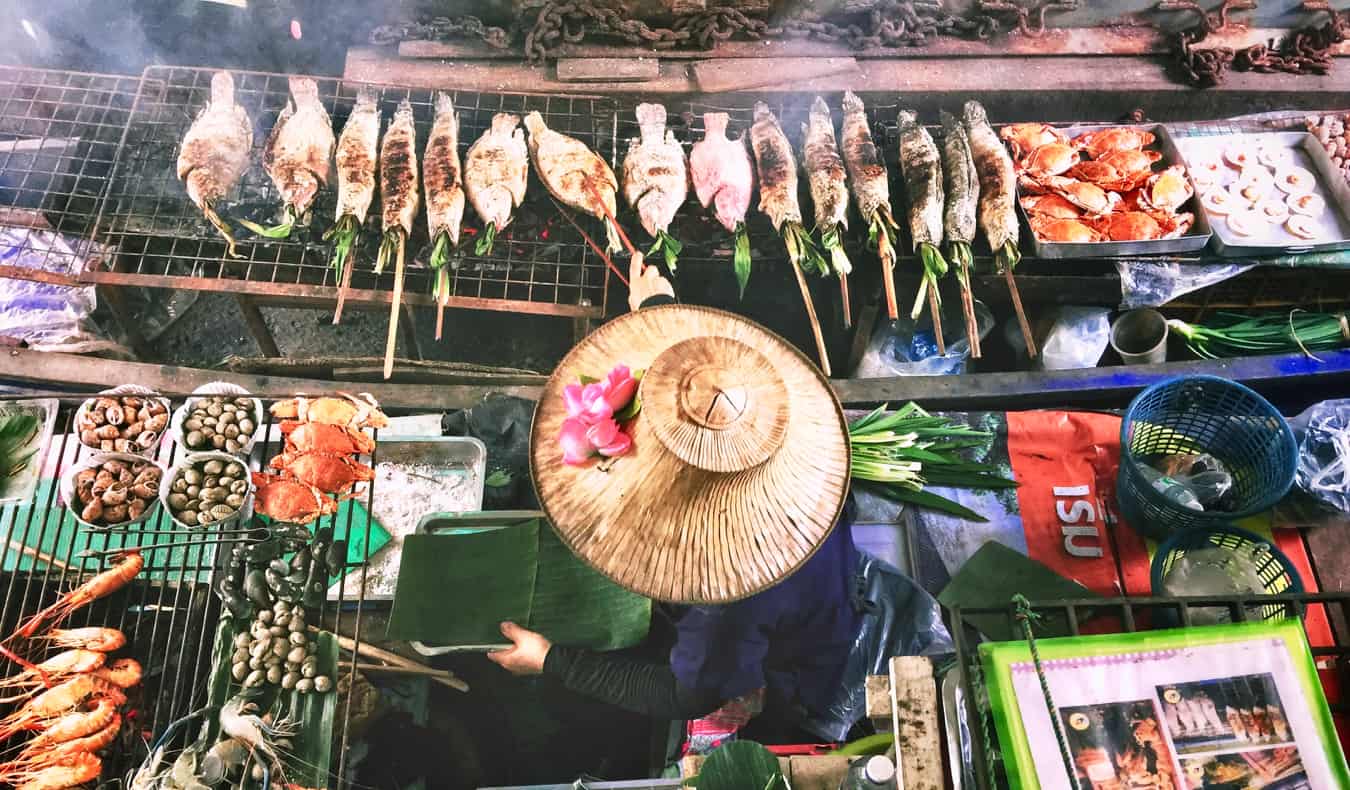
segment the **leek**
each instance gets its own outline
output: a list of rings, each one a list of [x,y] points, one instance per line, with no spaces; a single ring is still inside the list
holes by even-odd
[[[1167,322],[1170,329],[1182,337],[1189,348],[1200,357],[1211,359],[1230,357],[1301,352],[1309,356],[1315,351],[1350,347],[1350,317],[1345,313],[1315,313],[1295,309],[1286,314],[1275,314],[1253,317],[1230,313],[1219,313],[1209,325],[1190,324],[1176,319]]]

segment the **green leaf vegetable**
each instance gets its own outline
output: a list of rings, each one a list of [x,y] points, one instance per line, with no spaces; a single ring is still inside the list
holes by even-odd
[[[377,255],[376,263],[373,272],[377,275],[381,274],[387,264],[399,250],[404,233],[401,228],[394,228],[383,232],[381,243]]]
[[[842,277],[851,272],[852,267],[843,247],[841,228],[837,224],[832,227],[821,232],[821,247],[830,253],[830,266],[834,273]]]
[[[0,414],[0,480],[11,478],[23,470],[36,452],[36,448],[25,452],[24,449],[38,432],[40,422],[38,418],[29,414]]]
[[[495,222],[489,222],[478,237],[476,241],[474,251],[477,256],[485,256],[491,253],[494,245],[497,232],[497,227]]]
[[[853,479],[859,488],[891,500],[936,510],[972,521],[985,522],[985,517],[954,501],[925,490],[926,485],[975,489],[1014,488],[1018,483],[1001,476],[996,466],[965,461],[955,450],[988,444],[989,433],[953,425],[948,418],[932,416],[912,402],[894,412],[887,414],[885,405],[850,424],[849,431]]]
[[[277,225],[268,227],[243,219],[239,220],[240,224],[256,234],[267,238],[278,239],[283,239],[289,236],[298,218],[293,206],[287,205],[284,210],[285,221]]]
[[[334,246],[331,264],[335,270],[337,281],[341,282],[346,262],[357,240],[361,223],[355,215],[345,214],[323,236],[324,241],[334,240]]]
[[[930,288],[934,295],[938,295],[938,280],[948,272],[948,266],[937,247],[930,243],[924,242],[919,244],[919,252],[924,271],[923,279],[911,312],[911,320],[917,320],[921,313]]]
[[[683,244],[663,230],[657,233],[656,240],[646,254],[647,258],[653,258],[659,251],[663,256],[666,265],[671,274],[675,273],[679,254],[682,250]]]
[[[445,265],[449,262],[452,246],[448,231],[442,230],[437,233],[429,259],[429,266],[436,274],[436,282],[433,293],[433,299],[438,303],[451,294],[449,282],[449,275]]]
[[[734,740],[723,744],[712,751],[704,762],[697,776],[685,780],[684,785],[696,787],[700,790],[789,790],[789,786],[781,770],[777,758],[758,742],[745,740]]]
[[[895,244],[895,234],[899,228],[891,216],[889,207],[881,206],[873,214],[869,221],[868,236],[868,243],[876,245],[879,259],[885,267],[893,266],[896,259]]]
[[[804,272],[815,273],[823,276],[829,274],[829,267],[819,250],[812,241],[807,231],[798,222],[785,222],[780,229],[780,233],[784,241],[788,256],[793,264],[800,267]]]
[[[1230,313],[1218,313],[1208,325],[1191,324],[1175,319],[1166,322],[1170,329],[1182,337],[1190,349],[1200,357],[1212,359],[1231,357],[1300,352],[1312,356],[1315,351],[1350,347],[1350,313],[1314,313],[1295,309],[1286,314],[1272,314],[1253,317]]]
[[[734,234],[734,271],[739,290],[739,298],[743,298],[745,289],[749,279],[752,261],[748,231],[744,222],[737,222]]]

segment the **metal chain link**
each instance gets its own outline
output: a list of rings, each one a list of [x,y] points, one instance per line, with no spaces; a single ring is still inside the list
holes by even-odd
[[[1079,0],[1036,0],[1036,5],[1022,6],[1009,0],[981,0],[977,14],[964,18],[945,11],[940,0],[883,0],[849,24],[799,18],[771,21],[748,15],[733,6],[720,6],[678,18],[670,28],[658,28],[629,17],[620,0],[521,0],[518,6],[519,21],[509,29],[487,26],[478,17],[437,17],[414,23],[379,26],[371,33],[370,42],[382,46],[409,39],[445,40],[454,37],[476,37],[499,49],[508,49],[523,35],[524,56],[534,62],[556,55],[563,44],[576,44],[595,34],[662,51],[682,47],[709,50],[719,41],[779,37],[841,43],[855,50],[923,46],[939,35],[987,40],[1004,29],[998,15],[1015,14],[1017,30],[1034,37],[1044,32],[1046,13],[1077,8]],[[1029,23],[1033,14],[1038,21],[1034,27]]]
[[[1229,69],[1262,73],[1281,72],[1293,74],[1328,74],[1333,64],[1332,47],[1350,38],[1350,13],[1342,15],[1327,7],[1318,9],[1329,13],[1329,20],[1321,25],[1314,25],[1292,32],[1278,42],[1260,43],[1238,50],[1226,47],[1197,47],[1212,33],[1223,31],[1236,24],[1229,19],[1230,12],[1257,8],[1256,0],[1226,0],[1217,13],[1208,13],[1195,0],[1163,0],[1157,6],[1159,10],[1184,11],[1197,14],[1199,18],[1195,26],[1174,33],[1172,49],[1179,68],[1191,84],[1201,88],[1218,86]]]

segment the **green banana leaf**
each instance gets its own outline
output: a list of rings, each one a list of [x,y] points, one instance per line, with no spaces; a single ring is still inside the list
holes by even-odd
[[[405,536],[396,592],[386,638],[416,640],[439,645],[479,645],[503,643],[498,624],[506,619],[543,634],[555,643],[601,650],[621,649],[641,642],[650,624],[651,600],[621,588],[576,558],[541,519],[531,519],[510,526],[467,534],[417,534]]]

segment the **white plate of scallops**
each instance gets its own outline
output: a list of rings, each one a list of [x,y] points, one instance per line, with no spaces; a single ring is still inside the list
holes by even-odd
[[[1181,137],[1175,141],[1185,160],[1200,206],[1212,228],[1214,251],[1225,256],[1292,254],[1350,248],[1350,184],[1342,177],[1314,136],[1305,132],[1276,132],[1268,133]]]

